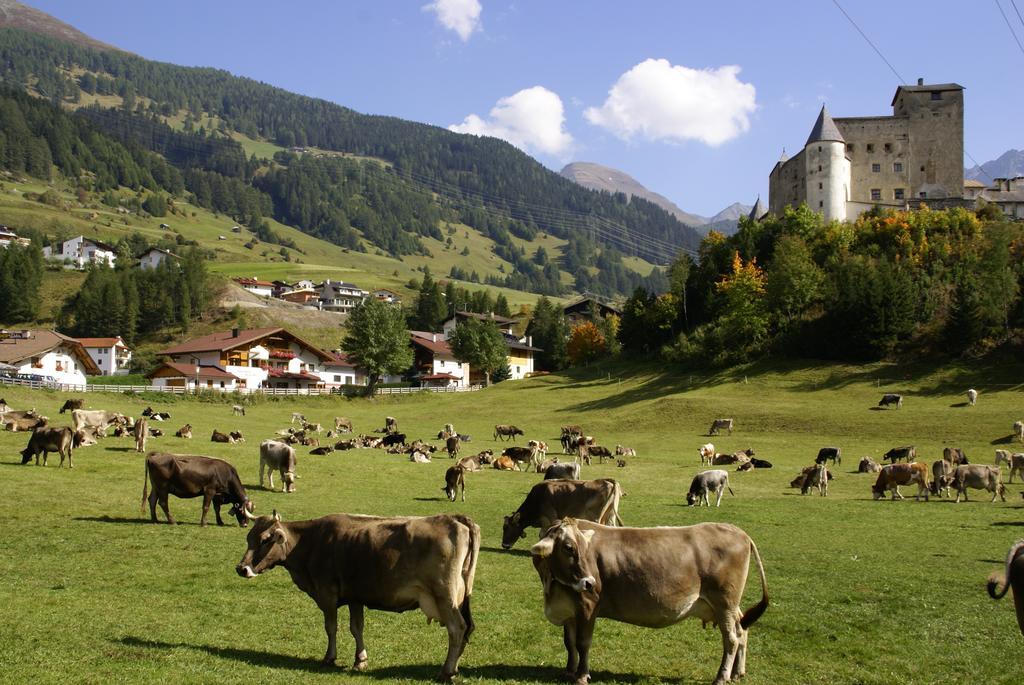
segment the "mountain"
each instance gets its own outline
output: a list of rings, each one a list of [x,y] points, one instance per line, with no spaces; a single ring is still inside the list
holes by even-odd
[[[965,170],[965,179],[977,180],[989,185],[995,178],[1013,178],[1019,176],[1024,176],[1024,150],[1010,149],[997,158]]]
[[[737,222],[741,216],[747,216],[754,206],[737,202],[730,205],[716,214],[708,220],[708,223],[731,222]]]
[[[92,48],[100,50],[112,50],[117,49],[93,38],[48,14],[13,0],[0,0],[0,27],[7,27],[29,31],[75,44],[81,47]]]

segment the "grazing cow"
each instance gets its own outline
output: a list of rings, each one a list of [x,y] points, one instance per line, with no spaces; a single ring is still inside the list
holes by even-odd
[[[968,402],[970,406],[975,406],[977,401],[978,393],[975,389],[968,389],[967,394]]]
[[[348,432],[349,433],[354,431],[351,419],[346,417],[335,417],[334,422],[336,433]]]
[[[329,454],[333,452],[334,448],[329,445],[325,445],[312,449],[310,452],[311,455],[324,456]]]
[[[986,490],[992,493],[991,503],[998,497],[1005,503],[1005,487],[1001,481],[1001,472],[998,467],[974,464],[976,465],[962,465],[955,468],[951,485],[958,493],[955,502],[959,503],[961,494],[967,502],[967,492],[969,488]]]
[[[1013,433],[1017,440],[1024,443],[1024,421],[1016,421],[1013,425]]]
[[[896,405],[897,409],[902,407],[902,397],[900,394],[892,393],[885,393],[876,406],[883,407],[887,407],[891,405]]]
[[[617,443],[615,450],[615,455],[619,457],[635,457],[636,453],[634,448],[623,447],[623,446]]]
[[[766,611],[769,601],[764,567],[756,545],[743,530],[726,523],[704,523],[686,527],[629,528],[607,526],[566,518],[547,529],[542,539],[529,550],[543,586],[545,618],[562,628],[567,654],[566,677],[580,685],[590,682],[589,654],[597,618],[606,618],[644,627],[663,628],[692,616],[720,627],[724,652],[714,684],[738,680],[745,675],[749,628]],[[761,581],[762,599],[744,612],[740,607],[752,555]]]
[[[71,428],[65,427],[41,427],[34,430],[25,449],[21,451],[23,465],[29,462],[34,456],[36,465],[39,466],[39,456],[42,452],[44,468],[47,464],[49,452],[57,452],[60,456],[60,467],[62,467],[66,456],[69,464],[69,468],[73,468],[73,432]]]
[[[507,471],[520,470],[519,463],[510,457],[505,455],[501,455],[495,459],[492,463],[494,469]]]
[[[232,406],[232,411],[233,415],[239,416],[245,416],[245,408],[241,405],[236,404]]]
[[[148,425],[147,418],[143,415],[135,424],[133,430],[133,436],[135,440],[136,447],[136,451],[140,453],[145,452],[145,447],[148,434]]]
[[[891,449],[883,455],[882,460],[885,461],[887,460],[894,464],[904,459],[908,463],[916,461],[916,450],[914,446],[902,446]]]
[[[528,465],[536,463],[537,449],[528,447],[508,447],[502,451],[501,456],[510,458],[517,464],[517,470],[521,470],[520,464],[524,464]]]
[[[233,442],[244,442],[245,440],[241,432],[237,431],[232,431],[228,433]]]
[[[67,399],[58,412],[63,415],[67,411],[72,411],[78,409],[82,409],[84,405],[84,399]]]
[[[943,450],[943,459],[949,461],[954,465],[968,464],[969,462],[967,457],[962,448],[945,447]]]
[[[728,434],[731,435],[733,428],[733,418],[721,418],[719,419],[714,419],[709,430],[708,436],[719,434],[720,430],[727,430]]]
[[[451,502],[456,501],[457,490],[461,488],[461,493],[462,501],[465,502],[465,476],[466,470],[458,464],[448,468],[445,474],[445,485],[442,489]]]
[[[837,447],[821,447],[815,460],[815,464],[824,464],[830,459],[834,464],[841,464],[841,448]]]
[[[1010,468],[1009,475],[1009,482],[1012,483],[1014,475],[1017,474],[1021,476],[1022,480],[1024,480],[1024,453],[1019,453],[1011,455],[1009,463]]]
[[[549,466],[543,471],[544,475],[543,480],[555,480],[559,479],[566,480],[580,480],[580,464],[575,462],[567,463],[556,463]]]
[[[827,486],[829,474],[824,462],[818,462],[812,469],[808,471],[801,486],[801,495],[806,495],[813,488],[817,488],[820,496],[827,496]]]
[[[615,526],[624,525],[618,514],[619,501],[623,491],[617,481],[609,479],[583,481],[545,480],[534,485],[523,502],[516,511],[503,518],[502,548],[510,549],[518,539],[525,537],[525,529],[533,527],[545,530],[559,520],[568,517],[590,520]]]
[[[15,419],[5,418],[4,426],[6,431],[13,432],[33,431],[38,428],[45,427],[48,423],[48,417],[38,417]]]
[[[887,490],[892,490],[892,500],[903,499],[898,486],[914,484],[918,484],[918,491],[915,497],[916,502],[923,495],[927,502],[929,494],[928,468],[926,464],[917,462],[902,464],[895,463],[883,466],[872,489],[873,498],[877,500],[883,498]]]
[[[306,423],[306,417],[300,412],[293,412],[291,416],[291,424],[299,423],[300,426]]]
[[[383,432],[386,434],[391,434],[398,433],[398,425],[397,421],[394,417],[388,416],[385,419],[385,427]]]
[[[101,437],[105,437],[106,430],[109,425],[113,423],[117,423],[123,425],[126,421],[125,417],[120,414],[103,410],[88,410],[76,409],[72,411],[72,428],[76,431],[89,427],[94,427],[98,429],[97,434]]]
[[[449,458],[457,458],[460,448],[461,441],[456,434],[446,439],[446,448]]]
[[[244,578],[252,578],[278,565],[287,569],[297,587],[311,597],[323,613],[328,646],[322,664],[333,665],[337,657],[337,607],[349,606],[349,627],[355,641],[354,670],[364,670],[369,661],[363,640],[364,606],[397,613],[419,608],[429,621],[436,620],[447,628],[449,652],[438,677],[448,683],[458,671],[458,662],[475,627],[469,608],[480,545],[480,528],[466,515],[386,518],[360,515],[336,514],[312,520],[283,523],[275,511],[273,517],[260,517],[247,537],[247,550],[235,570]]]
[[[1009,469],[1010,466],[1012,453],[1008,450],[1000,449],[995,449],[995,458],[994,465],[998,467],[1000,464],[1005,463]]]
[[[260,464],[259,469],[260,485],[263,489],[264,479],[264,469],[266,469],[269,479],[269,489],[274,490],[273,475],[275,470],[279,472],[282,483],[282,491],[286,493],[294,492],[295,488],[294,482],[296,478],[295,472],[297,463],[295,450],[290,445],[274,440],[265,440],[260,443]]]
[[[688,506],[698,505],[702,502],[710,507],[709,494],[717,492],[716,507],[719,507],[725,489],[729,489],[730,494],[735,495],[729,484],[728,471],[716,469],[699,472],[692,480],[689,491],[686,496]]]
[[[577,425],[566,425],[561,427],[560,442],[563,448],[564,454],[571,454],[575,449],[575,438],[584,434],[581,426]]]
[[[865,456],[860,461],[858,467],[858,473],[874,473],[881,470],[881,466],[870,456]]]
[[[773,468],[772,463],[761,459],[752,457],[749,463],[756,469],[768,469]]]
[[[494,426],[494,434],[493,436],[495,440],[500,440],[511,439],[514,443],[516,435],[524,435],[524,431],[513,425],[507,425],[499,424]]]
[[[382,438],[381,446],[386,448],[393,446],[404,446],[406,441],[406,435],[402,433],[389,433]]]
[[[932,481],[930,490],[933,495],[949,497],[949,490],[952,483],[954,471],[956,467],[949,461],[945,459],[941,459],[933,462],[932,467]]]
[[[465,457],[460,460],[456,463],[468,472],[478,471],[482,470],[482,465],[490,464],[493,457],[493,450],[485,450],[476,455]]]
[[[185,424],[175,433],[175,437],[186,439],[192,439],[192,426],[189,424]]]
[[[144,509],[147,499],[147,487],[151,483],[153,489],[148,498],[152,522],[157,523],[156,504],[160,504],[169,524],[177,523],[168,508],[168,496],[173,495],[180,498],[203,497],[202,513],[200,525],[205,526],[209,508],[213,503],[217,525],[224,525],[220,511],[221,505],[231,504],[230,514],[234,515],[241,527],[246,527],[248,519],[254,519],[252,502],[248,498],[235,468],[226,461],[203,456],[151,452],[146,458],[141,508]]]
[[[1017,621],[1020,631],[1024,636],[1024,540],[1019,540],[1008,550],[1005,573],[1001,578],[998,573],[991,574],[986,587],[989,594],[993,599],[1000,600],[1012,586]],[[998,589],[1001,584],[1003,589]]]
[[[707,465],[711,465],[712,461],[716,454],[715,447],[712,443],[707,443],[699,448],[699,454],[702,466]]]
[[[229,434],[225,434],[220,432],[215,429],[211,436],[211,442],[224,443],[233,443],[233,440]]]

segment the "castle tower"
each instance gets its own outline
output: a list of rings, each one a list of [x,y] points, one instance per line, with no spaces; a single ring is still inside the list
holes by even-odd
[[[850,196],[851,166],[846,154],[846,142],[824,105],[804,147],[806,198],[807,205],[814,211],[822,212],[826,221],[836,220],[844,222],[847,218],[847,203]]]
[[[758,221],[768,213],[768,209],[761,200],[760,195],[758,195],[754,205],[748,215],[748,218],[752,221]]]

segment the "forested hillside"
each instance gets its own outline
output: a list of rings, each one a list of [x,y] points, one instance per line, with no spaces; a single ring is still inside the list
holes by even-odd
[[[0,31],[0,76],[5,84],[79,112],[67,126],[82,138],[82,119],[124,145],[136,159],[142,151],[157,152],[180,176],[149,169],[151,179],[166,193],[190,192],[199,204],[253,223],[267,215],[340,245],[360,250],[370,245],[392,255],[428,253],[420,237],[442,238],[444,224],[465,224],[496,242],[495,252],[515,266],[514,272],[485,279],[494,284],[557,295],[567,290],[559,269],[571,273],[574,289],[609,294],[628,292],[638,285],[661,290],[667,285],[660,269],[644,277],[623,265],[622,256],[636,255],[661,264],[679,249],[695,250],[700,236],[650,201],[587,190],[559,176],[504,141],[452,133],[444,129],[389,117],[364,115],[329,102],[299,95],[214,69],[188,68],[150,61],[122,52],[96,50],[17,30]],[[585,255],[548,254],[521,244],[540,234],[581,242]],[[231,134],[270,141],[297,153],[278,153],[272,161],[248,156]],[[130,178],[122,185],[150,187],[148,178]],[[190,124],[204,119],[218,123],[208,129]],[[109,182],[108,176],[96,174],[97,182]]]

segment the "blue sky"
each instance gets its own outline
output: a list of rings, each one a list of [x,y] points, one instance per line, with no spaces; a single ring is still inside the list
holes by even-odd
[[[734,201],[751,204],[758,194],[767,200],[767,176],[782,150],[800,150],[823,101],[835,116],[886,115],[898,80],[830,0],[662,2],[515,0],[344,1],[182,0],[170,4],[147,0],[27,0],[31,4],[101,40],[151,59],[186,65],[212,66],[369,113],[382,114],[507,138],[556,171],[569,161],[592,161],[620,169],[688,211],[709,216]],[[1024,145],[1023,55],[999,11],[1000,5],[1024,42],[1024,0],[916,1],[839,0],[841,4],[907,82],[956,83],[966,86],[965,149],[980,163]]]

